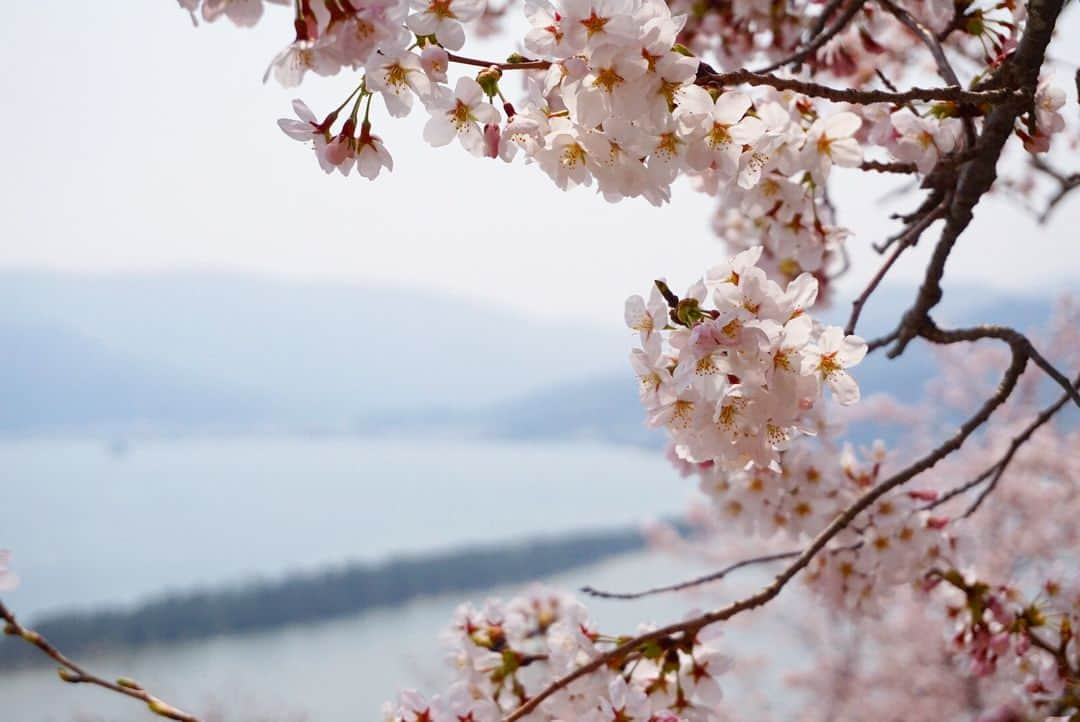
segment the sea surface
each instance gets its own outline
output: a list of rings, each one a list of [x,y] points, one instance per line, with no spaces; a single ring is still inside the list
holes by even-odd
[[[130,603],[168,589],[235,582],[358,560],[374,560],[479,542],[488,543],[597,527],[625,526],[680,512],[693,492],[694,482],[682,479],[657,452],[592,443],[504,443],[453,441],[271,438],[263,439],[134,441],[122,448],[99,441],[2,441],[0,449],[0,548],[10,548],[24,584],[5,599],[28,618],[44,611]]]
[[[49,610],[121,605],[169,590],[269,576],[358,559],[374,560],[461,545],[639,522],[681,512],[692,493],[693,482],[679,478],[659,453],[596,444],[379,441],[349,439],[251,439],[136,442],[121,452],[98,441],[0,442],[3,497],[0,506],[0,546],[13,548],[23,586],[3,599],[25,619]],[[444,595],[331,621],[88,657],[90,666],[108,676],[132,676],[165,698],[219,722],[379,721],[381,703],[405,685],[433,691],[447,679],[439,638],[461,596]],[[4,722],[131,722],[154,718],[137,703],[95,689],[65,685],[46,667],[0,673],[0,719]],[[623,556],[543,581],[569,590],[588,584],[621,591],[674,582],[703,570],[690,560],[651,551]],[[589,608],[603,630],[632,633],[641,621],[670,622],[715,598],[665,597],[636,602],[592,601]],[[764,635],[734,631],[742,655],[764,653],[774,644]],[[474,601],[520,591],[521,586],[469,594]],[[738,581],[744,588],[762,579],[752,574]],[[731,598],[738,586],[720,590],[720,598]]]
[[[381,706],[403,688],[417,688],[429,694],[442,688],[451,677],[440,638],[461,598],[456,595],[442,595],[332,621],[290,626],[271,631],[84,657],[80,660],[102,676],[131,676],[159,696],[211,722],[382,722]],[[0,719],[9,722],[149,722],[156,719],[137,702],[94,688],[63,684],[48,666],[0,673]],[[753,699],[762,713],[769,708],[782,714],[792,699],[771,692],[781,689],[781,669],[806,660],[783,635],[786,627],[772,619],[751,616],[737,620],[717,643],[737,659],[735,670],[721,680],[728,696]],[[588,600],[591,617],[602,631],[612,633],[634,632],[642,621],[662,623],[678,620],[695,608],[734,598],[764,581],[762,574],[750,573],[729,587],[726,582],[713,593],[629,601]],[[658,552],[640,552],[544,580],[551,586],[573,591],[584,584],[623,590],[676,580],[699,573],[701,568]],[[468,596],[476,604],[491,596],[504,598],[523,589],[524,585],[475,593]],[[779,668],[758,668],[765,660],[779,663]]]

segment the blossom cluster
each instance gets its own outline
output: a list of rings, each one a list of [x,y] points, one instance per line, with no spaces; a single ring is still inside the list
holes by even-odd
[[[1035,710],[1049,711],[1064,717],[1080,711],[1080,576],[1059,571],[1043,576],[1035,599],[1026,599],[1020,589],[1009,585],[991,585],[954,569],[940,571],[936,579],[953,592],[949,612],[957,625],[952,639],[954,647],[968,657],[971,674],[977,677],[1001,676],[1013,682],[1022,693],[1024,702]]]
[[[446,691],[429,699],[413,690],[401,692],[396,702],[384,705],[385,722],[497,722],[557,679],[613,649],[619,640],[596,631],[582,605],[570,596],[545,589],[538,589],[505,603],[493,599],[479,609],[467,604],[460,606],[445,637],[450,649],[449,659],[456,677]],[[627,722],[631,720],[665,722],[706,722],[715,718],[722,693],[718,678],[730,669],[733,661],[716,647],[717,632],[707,627],[686,640],[664,639],[631,651],[551,695],[524,719],[534,721]]]
[[[522,0],[529,27],[506,62],[492,63],[454,55],[466,44],[466,28],[490,17],[485,0],[299,0],[295,4],[295,39],[274,59],[268,71],[285,87],[297,86],[308,72],[329,76],[350,70],[358,74],[353,91],[330,114],[316,115],[300,100],[293,101],[296,118],[278,121],[288,136],[311,145],[322,170],[374,179],[394,165],[371,110],[377,95],[389,116],[399,119],[421,104],[429,117],[422,136],[434,147],[457,142],[473,155],[508,161],[521,157],[547,174],[559,188],[592,186],[609,201],[640,197],[655,205],[670,201],[673,181],[684,175],[720,200],[715,226],[734,252],[762,245],[770,277],[790,281],[806,270],[824,279],[826,266],[840,257],[849,231],[837,223],[826,189],[833,166],[858,167],[873,153],[925,174],[963,147],[961,109],[949,102],[837,106],[769,87],[751,94],[713,84],[701,57],[717,55],[725,68],[789,53],[820,10],[815,3],[771,4],[737,3],[701,8],[673,0]],[[887,60],[890,73],[906,74],[911,45],[905,29],[887,13],[861,13],[807,62],[812,66],[864,84]],[[1015,130],[1030,151],[1046,151],[1052,136],[1063,129],[1063,92],[1044,78],[1030,113]],[[998,7],[958,33],[975,47],[996,48],[988,63],[1009,50],[1019,26],[1009,10]],[[179,0],[182,6],[210,21],[226,16],[238,25],[251,25],[262,16],[263,0]],[[953,10],[953,3],[928,1],[904,3],[936,29]],[[505,75],[519,75],[524,93],[508,100]],[[455,79],[449,71],[454,62],[481,67]]]
[[[642,347],[632,350],[630,361],[640,381],[640,395],[650,426],[667,429],[678,457],[692,463],[713,465],[724,471],[754,468],[779,470],[779,454],[798,435],[811,430],[810,417],[827,386],[842,405],[858,402],[859,388],[847,369],[859,363],[868,350],[864,341],[837,328],[821,326],[807,312],[816,300],[817,280],[805,273],[783,288],[756,266],[762,250],[754,247],[711,269],[680,298],[665,298],[666,285],[658,284],[647,300],[635,295],[626,301],[626,324],[638,333]]]
[[[712,463],[690,464],[671,455],[684,475],[697,475],[700,489],[710,502],[716,533],[757,538],[764,542],[780,538],[803,543],[816,536],[864,492],[881,482],[887,454],[880,440],[871,450],[858,452],[849,444],[837,453],[822,445],[796,447],[781,454],[779,468],[724,469]],[[949,534],[949,518],[932,515],[925,507],[939,496],[934,490],[922,489],[889,493],[857,517],[854,524],[836,537],[826,550],[811,561],[803,580],[833,608],[873,616],[879,615],[891,589],[898,585],[918,582],[935,565],[955,563],[957,540]]]
[[[836,542],[824,553],[816,557],[807,568],[806,582],[833,607],[876,617],[882,614],[890,593],[898,584],[918,584],[935,565],[956,563],[957,539],[950,534],[949,518],[932,514],[926,507],[938,498],[937,492],[926,489],[898,490],[883,496],[856,518],[854,524],[836,537]],[[845,447],[840,457],[839,470],[831,470],[823,486],[831,487],[837,498],[851,500],[881,482],[885,459],[884,447],[879,442],[869,454],[856,454],[850,446]],[[847,504],[842,502],[829,520],[837,516]],[[827,454],[820,454],[819,458],[829,458]]]

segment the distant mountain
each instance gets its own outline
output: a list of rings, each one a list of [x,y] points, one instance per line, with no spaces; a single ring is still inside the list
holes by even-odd
[[[4,350],[0,376],[8,376],[0,400],[10,432],[22,418],[35,429],[66,428],[78,420],[121,419],[152,428],[188,419],[192,424],[214,419],[213,408],[221,408],[220,422],[339,429],[354,421],[388,410],[442,405],[457,408],[479,406],[523,394],[577,375],[616,369],[626,354],[625,330],[540,323],[479,301],[429,293],[332,282],[300,283],[229,274],[179,273],[92,276],[0,271],[0,345]]]
[[[654,446],[660,437],[644,428],[634,379],[625,361],[632,339],[623,329],[541,324],[476,301],[427,293],[332,282],[298,283],[227,274],[185,273],[97,276],[0,272],[0,434],[96,431],[321,430],[369,435],[446,434],[515,439],[587,438]],[[954,287],[934,316],[947,325],[1002,322],[1027,330],[1044,325],[1052,313],[1052,299],[1003,295],[986,302],[984,292]],[[897,363],[875,353],[856,373],[864,389],[917,399],[936,365],[928,347],[914,343]],[[889,331],[916,294],[913,288],[883,287],[865,308],[859,330],[867,338]],[[838,303],[823,316],[842,325],[850,307]]]
[[[253,424],[268,413],[266,404],[248,394],[210,385],[167,367],[136,361],[117,354],[83,335],[52,326],[27,326],[0,322],[0,432],[15,433],[92,431],[106,434],[118,430],[128,430],[146,425],[159,430]]]

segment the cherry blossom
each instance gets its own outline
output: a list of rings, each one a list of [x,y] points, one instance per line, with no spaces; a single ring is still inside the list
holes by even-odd
[[[891,122],[899,135],[892,150],[893,155],[899,160],[913,162],[921,173],[930,173],[940,157],[954,150],[961,135],[961,125],[959,120],[950,118],[939,120],[928,118],[920,118],[906,108],[891,116]]]
[[[862,150],[854,137],[862,122],[858,116],[850,112],[841,112],[823,119],[817,119],[807,132],[802,159],[817,183],[822,183],[827,176],[832,165],[851,167],[857,166],[862,160]]]
[[[500,119],[499,111],[488,102],[481,87],[475,80],[465,77],[458,80],[453,96],[433,100],[430,107],[432,116],[424,127],[424,138],[433,146],[448,145],[456,136],[466,150],[476,155],[483,154],[483,132],[480,126],[490,123],[498,123]]]
[[[410,30],[421,36],[433,36],[444,47],[450,50],[459,50],[465,44],[465,32],[461,23],[471,21],[479,17],[483,10],[483,0],[411,0],[411,6],[415,12],[409,16],[406,22]]]
[[[432,84],[419,56],[411,52],[403,51],[394,55],[375,55],[368,64],[366,78],[371,90],[379,93],[385,103],[388,113],[394,117],[402,117],[408,114],[412,107],[414,94],[425,98],[432,93]]]
[[[807,313],[816,295],[816,281],[806,273],[783,289],[755,265],[763,250],[755,247],[712,269],[680,299],[668,298],[671,324],[663,320],[662,296],[654,289],[648,307],[639,295],[627,300],[626,324],[640,333],[643,348],[631,355],[634,369],[648,393],[642,395],[650,425],[666,427],[675,444],[676,455],[694,463],[709,462],[717,471],[741,469],[749,465],[778,471],[779,453],[808,427],[807,416],[820,398],[822,384],[829,386],[839,403],[850,404],[858,401],[858,387],[846,369],[859,363],[866,352],[866,344],[856,336],[845,336],[839,327],[818,327]],[[714,308],[705,305],[710,295]]]

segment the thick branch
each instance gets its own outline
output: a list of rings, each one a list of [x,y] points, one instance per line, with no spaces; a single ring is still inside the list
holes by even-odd
[[[0,601],[0,617],[6,624],[4,631],[9,635],[19,637],[37,648],[60,665],[58,672],[63,681],[74,684],[90,684],[133,698],[145,703],[151,711],[159,716],[182,722],[201,722],[198,718],[174,707],[150,694],[139,685],[131,680],[121,679],[114,683],[91,674],[70,660],[38,633],[22,626],[4,604]]]
[[[984,123],[982,132],[975,147],[977,154],[960,172],[942,233],[927,268],[923,283],[913,306],[904,316],[896,345],[888,354],[892,359],[901,354],[908,343],[917,336],[930,311],[942,298],[941,282],[946,261],[959,237],[972,221],[975,206],[996,180],[996,165],[1006,142],[1012,134],[1016,119],[1028,109],[1054,28],[1064,0],[1032,0],[1028,6],[1029,18],[1017,49],[993,77],[993,86],[1020,88],[1022,93],[993,108]]]

